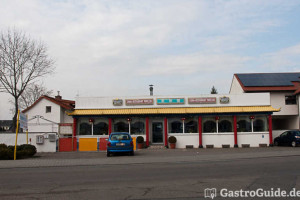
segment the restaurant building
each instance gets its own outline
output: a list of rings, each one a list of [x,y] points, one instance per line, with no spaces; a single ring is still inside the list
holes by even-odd
[[[177,140],[176,148],[186,148],[186,146],[197,148],[208,147],[250,147],[267,146],[273,144],[272,127],[272,114],[281,110],[270,105],[270,93],[248,93],[250,94],[208,95],[182,96],[146,96],[124,97],[77,97],[75,110],[69,114],[73,119],[73,140],[77,142],[78,150],[101,150],[101,146],[104,140],[112,132],[128,132],[134,137],[143,136],[145,140],[146,146],[157,145],[168,147],[168,136],[175,136]]]

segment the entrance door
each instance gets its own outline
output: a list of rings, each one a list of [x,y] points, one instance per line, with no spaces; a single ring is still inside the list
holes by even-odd
[[[163,143],[163,123],[161,122],[153,122],[152,125],[152,142],[155,143]]]

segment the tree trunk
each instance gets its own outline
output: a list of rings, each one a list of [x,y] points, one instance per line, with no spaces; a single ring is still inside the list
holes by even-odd
[[[15,98],[15,112],[12,123],[11,130],[13,132],[17,131],[16,130],[17,119],[18,111],[19,107],[18,109],[18,98]]]

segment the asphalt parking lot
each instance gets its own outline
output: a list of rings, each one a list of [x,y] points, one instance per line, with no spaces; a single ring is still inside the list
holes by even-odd
[[[300,148],[284,147],[268,147],[266,148],[198,149],[163,149],[155,150],[147,149],[137,150],[135,156],[119,155],[107,158],[105,152],[76,152],[38,153],[34,158],[14,161],[0,161],[0,199],[79,199],[126,199],[130,200],[145,199],[204,199],[205,189],[214,187],[218,191],[216,199],[221,199],[220,190],[225,188],[231,190],[255,190],[259,188],[267,190],[279,188],[290,192],[293,188],[300,190]],[[289,198],[275,198],[279,199],[291,199]]]
[[[258,158],[273,157],[296,156],[300,155],[300,147],[295,148],[289,147],[266,147],[262,148],[233,148],[195,149],[143,149],[135,151],[135,156],[129,156],[125,154],[119,154],[112,157],[106,157],[106,153],[104,151],[100,152],[66,152],[44,153],[37,153],[33,158],[13,161],[0,161],[0,168],[36,167],[72,166],[93,165],[103,165],[126,164],[135,164],[158,163],[169,163],[192,162],[197,162],[220,161],[238,159],[253,159]]]

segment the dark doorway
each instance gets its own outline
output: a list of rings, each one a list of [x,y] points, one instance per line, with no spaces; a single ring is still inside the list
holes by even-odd
[[[161,122],[153,122],[152,125],[152,142],[155,143],[163,143],[163,123]]]

